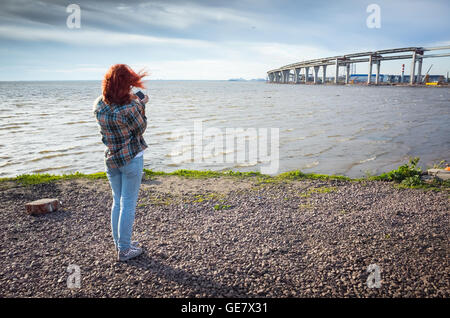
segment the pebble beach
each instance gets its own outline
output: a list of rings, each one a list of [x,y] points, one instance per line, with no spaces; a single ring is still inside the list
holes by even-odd
[[[177,176],[157,176],[142,181],[136,212],[134,237],[144,249],[143,255],[124,263],[118,262],[110,231],[110,207],[112,200],[108,180],[73,179],[25,186],[13,181],[0,183],[0,273],[0,297],[284,297],[450,297],[449,234],[449,194],[447,190],[437,191],[397,188],[392,183],[380,181],[302,180],[263,183],[256,178],[227,177],[194,179]],[[56,197],[62,202],[62,208],[55,212],[38,216],[27,215],[24,207],[29,201]],[[68,288],[69,265],[77,265],[80,270],[80,286]],[[381,280],[378,287],[368,285],[368,267],[373,264],[378,266]]]

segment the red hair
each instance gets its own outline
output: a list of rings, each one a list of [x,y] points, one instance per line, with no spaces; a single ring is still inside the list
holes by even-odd
[[[142,81],[143,77],[147,76],[147,73],[143,71],[136,73],[126,64],[116,64],[111,66],[105,75],[102,84],[103,101],[111,106],[111,104],[122,105],[130,103],[132,99],[131,92],[131,87],[137,87],[144,88]]]

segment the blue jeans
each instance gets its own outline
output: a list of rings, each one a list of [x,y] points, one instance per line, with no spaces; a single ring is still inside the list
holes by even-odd
[[[132,232],[135,214],[136,205],[143,172],[143,156],[133,159],[123,167],[110,169],[111,168],[106,168],[106,173],[112,189],[113,201],[111,212],[111,223],[112,233],[115,245],[120,250],[125,250],[130,248]]]

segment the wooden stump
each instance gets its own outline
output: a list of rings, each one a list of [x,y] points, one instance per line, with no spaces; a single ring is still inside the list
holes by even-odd
[[[60,201],[57,199],[52,198],[54,199],[42,199],[38,200],[28,203],[25,205],[26,209],[26,212],[31,215],[38,215],[56,211],[61,207]]]

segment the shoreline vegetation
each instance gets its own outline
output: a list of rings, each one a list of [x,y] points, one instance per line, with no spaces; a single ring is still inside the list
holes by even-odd
[[[424,173],[417,165],[420,159],[416,157],[410,159],[408,164],[401,165],[397,169],[375,176],[368,174],[364,177],[360,178],[352,178],[341,175],[333,175],[310,173],[304,173],[299,170],[288,171],[274,176],[262,174],[254,171],[246,172],[242,172],[230,170],[224,171],[200,170],[191,170],[181,169],[171,172],[155,171],[148,169],[144,169],[144,174],[145,178],[150,179],[157,176],[176,176],[195,179],[228,177],[241,178],[256,178],[258,183],[273,183],[286,181],[303,180],[336,180],[354,182],[377,181],[384,181],[393,183],[396,186],[403,188],[419,188],[427,190],[441,191],[442,190],[450,191],[450,180],[440,180],[435,178],[430,182],[425,182],[421,177]],[[0,184],[9,181],[14,181],[22,185],[31,185],[48,183],[61,180],[80,179],[80,178],[91,179],[107,179],[105,172],[100,172],[88,174],[77,172],[70,174],[57,175],[45,173],[39,174],[24,174],[14,177],[0,178]],[[445,161],[441,161],[441,165]],[[439,165],[434,166],[439,168]]]

